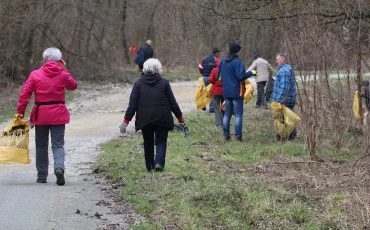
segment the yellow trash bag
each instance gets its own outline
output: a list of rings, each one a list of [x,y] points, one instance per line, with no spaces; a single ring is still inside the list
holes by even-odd
[[[282,139],[285,139],[289,137],[289,136],[297,126],[300,120],[301,120],[300,117],[287,107],[278,103],[283,107],[280,111],[275,113],[274,125],[277,133],[279,134]]]
[[[29,149],[28,151],[29,143],[29,134],[30,126],[25,118],[21,118],[19,114],[16,114],[14,120],[5,128],[0,136],[0,164],[18,163],[21,164],[29,164],[31,161],[29,157]]]
[[[195,97],[196,105],[196,109],[198,110],[203,108],[210,103],[212,99],[212,95],[211,92],[213,84],[210,84],[205,87],[204,86],[203,76],[199,78],[198,86]]]
[[[246,90],[244,96],[244,104],[246,104],[251,100],[254,90],[253,86],[250,82],[249,80],[245,80],[245,86]]]
[[[361,118],[360,110],[359,105],[359,95],[358,91],[355,91],[354,97],[353,100],[353,113],[356,120],[360,120]]]

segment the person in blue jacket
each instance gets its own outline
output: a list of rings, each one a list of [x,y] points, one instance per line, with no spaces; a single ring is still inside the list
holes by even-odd
[[[233,109],[235,116],[235,139],[238,141],[242,141],[243,108],[244,95],[245,91],[245,85],[244,80],[254,75],[257,72],[254,70],[246,72],[245,67],[241,60],[239,59],[241,47],[238,43],[233,42],[229,44],[229,52],[227,56],[221,60],[219,64],[219,68],[217,76],[222,82],[222,86],[223,94],[225,102],[225,108],[226,108],[223,120],[223,124],[224,140],[230,140],[230,122]]]
[[[278,70],[276,74],[276,78],[272,94],[270,99],[270,103],[275,102],[280,103],[286,106],[294,112],[294,107],[296,103],[296,83],[295,74],[293,70],[291,65],[287,64],[287,54],[283,53],[276,54],[276,62],[278,66]],[[295,128],[290,135],[288,139],[292,140],[297,136],[297,132]],[[277,140],[282,140],[279,134],[276,135]]]

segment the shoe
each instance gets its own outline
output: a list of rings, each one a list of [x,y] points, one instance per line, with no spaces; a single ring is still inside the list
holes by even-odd
[[[209,113],[214,113],[214,110],[209,110]]]
[[[243,141],[242,137],[235,136],[235,140],[239,142],[242,142]]]
[[[224,140],[229,141],[230,141],[230,136],[224,136]]]
[[[206,111],[206,107],[205,107],[201,109],[204,111]]]
[[[261,108],[261,105],[256,105],[255,107],[256,109]]]
[[[39,183],[47,183],[47,180],[46,179],[42,179],[38,178],[36,182]]]
[[[161,172],[165,169],[159,164],[156,164],[154,170],[157,172]]]
[[[62,186],[65,184],[64,171],[62,169],[58,168],[55,171],[55,176],[56,174],[57,182],[56,180],[57,185]]]

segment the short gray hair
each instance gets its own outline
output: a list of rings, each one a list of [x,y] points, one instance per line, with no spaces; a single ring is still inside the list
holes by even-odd
[[[280,56],[285,58],[286,61],[288,59],[288,55],[285,53],[279,53],[275,56]]]
[[[47,48],[43,53],[43,57],[44,61],[46,61],[50,60],[58,62],[59,61],[62,59],[62,55],[61,51],[58,48],[52,47],[51,48]]]
[[[162,73],[162,66],[159,60],[154,58],[149,58],[151,59],[146,60],[143,65],[143,73],[147,74],[151,74]]]

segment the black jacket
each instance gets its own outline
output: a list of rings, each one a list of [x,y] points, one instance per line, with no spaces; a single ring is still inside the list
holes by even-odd
[[[147,74],[142,76],[139,80],[134,83],[130,97],[129,105],[126,111],[125,118],[130,121],[136,113],[135,130],[140,130],[148,124],[154,124],[169,128],[171,131],[174,127],[174,121],[171,112],[178,118],[182,117],[182,113],[177,103],[169,83],[166,79],[162,79],[160,75],[149,75]]]
[[[137,53],[138,55],[142,50],[144,54],[144,59],[143,63],[147,60],[151,58],[153,58],[154,53],[153,48],[149,45],[146,44],[142,46]],[[143,64],[139,65],[139,68],[142,69],[143,69]]]

